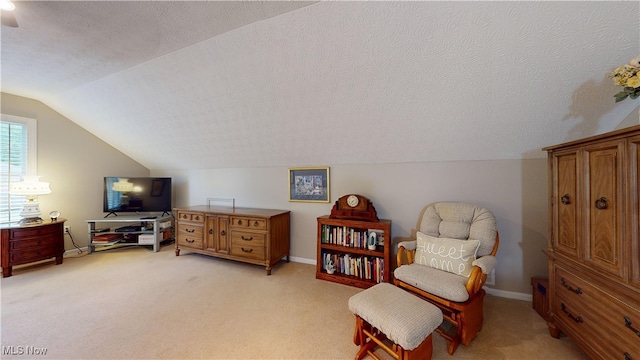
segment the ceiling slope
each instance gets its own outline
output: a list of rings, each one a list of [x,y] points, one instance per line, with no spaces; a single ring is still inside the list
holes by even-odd
[[[640,52],[639,2],[74,2],[25,2],[17,15],[20,28],[2,28],[2,92],[37,98],[150,169],[280,166],[535,158],[544,156],[541,147],[613,129],[639,105],[630,100],[615,104],[612,97],[617,90],[607,74]]]

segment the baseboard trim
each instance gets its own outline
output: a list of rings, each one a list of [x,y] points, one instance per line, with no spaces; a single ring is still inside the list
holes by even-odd
[[[525,301],[532,302],[533,296],[530,294],[514,292],[484,287],[485,291],[489,294],[494,296],[512,299]]]
[[[291,256],[290,259],[290,261],[300,263],[312,265],[316,265],[317,263],[315,259],[310,259],[298,257],[295,257]]]

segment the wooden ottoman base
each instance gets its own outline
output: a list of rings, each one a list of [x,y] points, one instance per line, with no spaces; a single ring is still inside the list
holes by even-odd
[[[372,350],[378,346],[398,360],[431,360],[433,350],[432,343],[432,333],[443,321],[442,312],[435,306],[403,290],[388,283],[381,283],[352,296],[349,300],[349,308],[356,317],[356,323],[354,337],[354,343],[361,347],[356,355],[356,360],[363,359],[367,354],[378,360]]]
[[[385,342],[387,339],[386,335],[358,316],[356,316],[356,327],[354,337],[354,344],[361,346],[355,357],[356,360],[362,359],[369,354],[372,358],[380,360],[372,351],[378,346],[384,350],[396,359],[401,360],[422,360],[431,359],[433,351],[432,338],[432,334],[429,334],[427,338],[416,348],[412,350],[404,350],[401,346],[391,342],[391,348]]]

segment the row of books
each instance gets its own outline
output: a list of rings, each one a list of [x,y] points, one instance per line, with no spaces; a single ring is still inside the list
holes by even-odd
[[[357,229],[344,226],[336,226],[324,224],[321,230],[321,243],[338,245],[357,248],[366,248],[370,237],[372,233],[375,233],[374,240],[377,246],[384,246],[384,231],[379,229]]]
[[[366,256],[353,256],[349,254],[334,254],[326,252],[322,253],[323,263],[323,269],[327,269],[330,264],[335,267],[335,272],[346,275],[353,276],[363,279],[375,281],[377,283],[384,282],[384,270],[385,266],[383,258]]]
[[[93,235],[92,242],[93,243],[109,243],[121,240],[124,236],[121,234],[95,234],[97,235]]]

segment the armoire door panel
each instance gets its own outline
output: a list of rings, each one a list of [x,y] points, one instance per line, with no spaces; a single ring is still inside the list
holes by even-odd
[[[621,240],[619,231],[621,207],[619,203],[620,182],[623,176],[621,171],[619,143],[615,143],[610,147],[604,147],[586,151],[588,166],[587,205],[588,213],[588,249],[587,260],[597,266],[618,276],[623,277]]]
[[[577,194],[577,154],[575,153],[563,154],[556,156],[557,175],[556,184],[557,188],[554,193],[557,215],[553,218],[558,220],[554,226],[555,240],[557,250],[578,256],[580,252],[577,239],[578,233],[577,209],[579,200]]]
[[[629,151],[630,157],[629,161],[630,165],[628,184],[629,183],[629,201],[627,214],[630,222],[630,229],[628,236],[631,241],[631,282],[637,286],[640,287],[640,198],[640,136],[636,136],[629,139]]]

